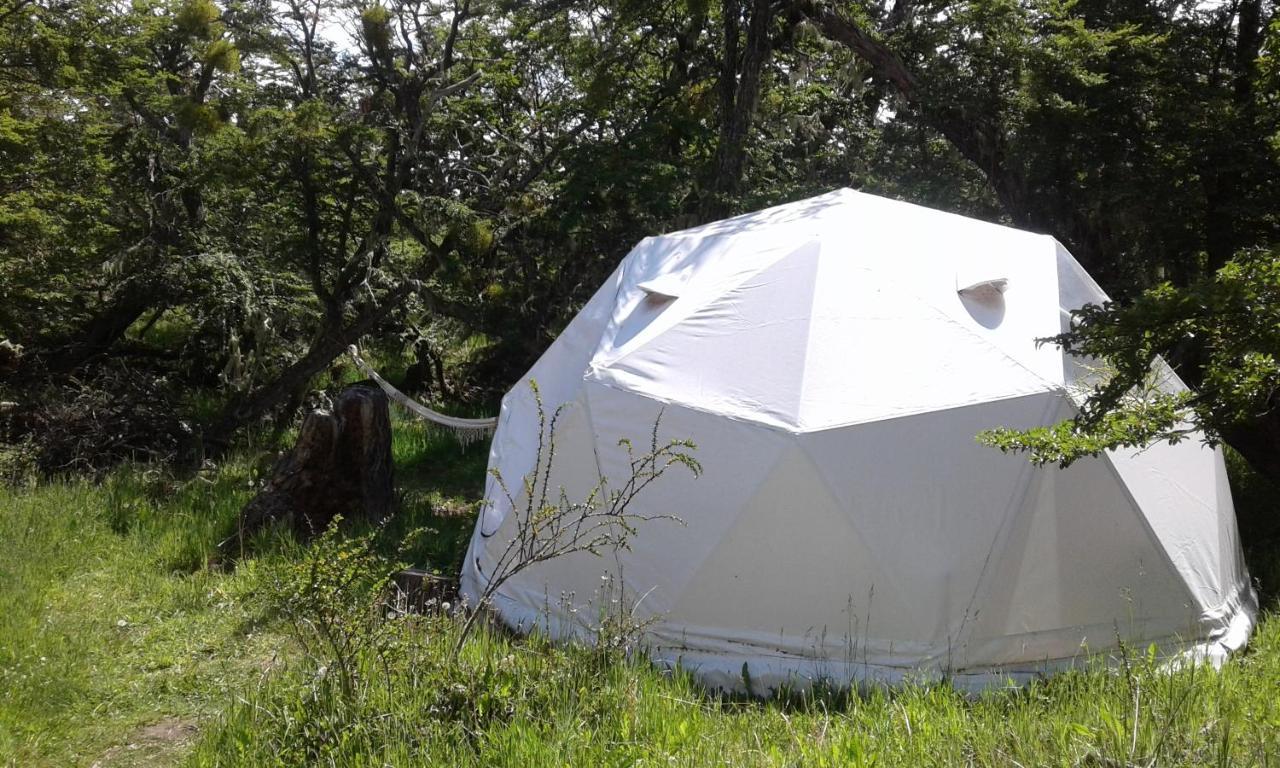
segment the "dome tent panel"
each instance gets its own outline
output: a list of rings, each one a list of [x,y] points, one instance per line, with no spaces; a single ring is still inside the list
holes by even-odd
[[[590,332],[576,336],[571,354],[553,345],[533,373],[555,381],[543,390],[548,410],[569,399],[584,403],[597,469],[613,479],[629,474],[617,438],[630,437],[641,450],[659,412],[662,438],[692,438],[705,475],[668,474],[634,502],[637,514],[680,517],[686,526],[650,520],[611,565],[583,558],[553,569],[531,568],[501,588],[494,605],[506,623],[582,635],[574,616],[594,608],[601,573],[610,568],[642,602],[638,613],[655,659],[692,668],[707,685],[741,689],[743,664],[764,689],[826,677],[835,682],[943,677],[964,688],[1025,679],[1086,658],[1125,637],[1211,655],[1244,644],[1256,609],[1239,553],[1229,495],[1211,451],[1150,460],[1167,472],[1198,478],[1184,496],[1202,503],[1203,517],[1145,509],[1153,503],[1190,502],[1148,492],[1138,464],[1121,472],[1113,455],[1066,470],[1042,469],[974,442],[989,427],[1049,424],[1073,412],[1067,397],[1093,373],[1036,339],[1056,334],[1078,302],[1106,298],[1053,239],[841,189],[831,194],[641,242],[593,301]],[[507,395],[490,466],[530,469],[527,431],[531,399],[516,394]],[[467,564],[498,547],[501,536],[476,534]],[[1168,548],[1209,537],[1195,558],[1175,558]],[[1216,580],[1223,601],[1214,608],[1192,582]],[[462,592],[477,595],[484,578],[468,564]],[[576,595],[572,607],[547,599],[564,591]],[[1003,288],[977,296],[963,291],[978,284]]]
[[[963,664],[969,668],[1051,668],[1087,657],[1089,652],[1113,649],[1120,640],[1139,649],[1154,641],[1174,647],[1184,638],[1194,637],[1199,611],[1182,575],[1174,568],[1123,485],[1104,458],[1082,459],[1066,469],[1043,467],[1034,469],[1030,489],[991,565],[989,585],[976,601],[974,619],[963,641]],[[1062,396],[1049,422],[1072,416],[1075,408]]]
[[[921,295],[919,286],[903,285],[883,276],[880,267],[857,268],[855,260],[845,257],[847,246],[825,243],[806,351],[799,431],[810,432],[1050,391],[1059,385],[1019,359],[969,317],[959,321]],[[958,304],[952,282],[947,279],[944,300]]]
[[[1070,312],[1089,304],[1101,304],[1110,300],[1108,296],[1062,244],[1056,240],[1052,240],[1058,290],[1058,305],[1063,317],[1069,316]],[[1060,328],[1065,332],[1067,326]]]
[[[817,237],[821,229],[814,220],[795,216],[773,215],[775,208],[697,229],[644,239],[624,260],[610,322],[592,358],[599,365],[617,359],[751,276],[792,253],[799,247]],[[635,323],[637,311],[653,297],[650,288],[655,281],[678,275],[679,293],[660,314],[647,323]],[[833,209],[840,200],[833,198],[821,210]]]
[[[628,345],[613,360],[595,366],[589,378],[606,384],[710,412],[725,414],[786,428],[797,423],[813,293],[819,250],[816,242],[804,244],[720,294],[639,345]]]
[[[703,634],[714,630],[729,639],[745,632],[774,632],[776,645],[801,653],[807,649],[820,650],[823,655],[853,653],[855,645],[883,637],[911,638],[919,635],[911,614],[896,610],[879,612],[879,604],[897,607],[906,603],[908,597],[893,582],[896,570],[884,568],[868,544],[861,540],[844,509],[829,490],[797,439],[789,438],[790,445],[755,489],[711,551],[707,553],[671,611],[660,619],[669,633],[676,634],[690,627]]]
[[[1156,537],[1187,583],[1200,609],[1209,611],[1236,597],[1242,580],[1247,583],[1225,465],[1220,449],[1207,447],[1195,438],[1174,444],[1158,443],[1142,449],[1123,449],[1107,452],[1106,460],[1113,466]]]
[[[718,545],[761,483],[791,444],[789,434],[752,423],[660,402],[588,381],[585,388],[596,429],[596,443],[601,471],[615,485],[630,474],[627,451],[618,445],[618,439],[630,438],[638,455],[647,452],[653,426],[661,415],[659,441],[691,439],[696,434],[696,459],[701,463],[704,477],[710,473],[721,480],[709,484],[678,467],[647,488],[636,507],[647,514],[675,516],[678,520],[659,519],[639,524],[630,551],[619,554],[629,583],[646,585],[640,591],[646,595],[640,614],[647,620],[670,612],[709,552]]]
[[[1002,424],[1033,426],[1044,423],[1056,407],[1057,394],[1043,393],[800,435],[800,441],[855,530],[893,578],[903,597],[901,604],[881,600],[870,618],[873,640],[896,643],[911,640],[928,649],[929,662],[941,666],[954,651],[994,547],[1027,493],[1032,467],[1026,460],[986,448],[974,439],[981,430]],[[895,624],[902,625],[904,634],[893,633]]]
[[[828,255],[815,306],[816,314],[837,316],[857,306],[845,303],[843,293],[857,270],[873,269],[876,283],[886,295],[900,302],[909,298],[930,307],[1001,352],[1032,375],[1048,382],[1061,383],[1062,370],[1056,349],[1035,344],[1036,336],[1050,335],[1055,326],[1054,243],[1051,238],[895,200],[843,190],[844,208],[822,241]],[[981,278],[1000,278],[1006,285],[999,298],[999,322],[983,324],[958,290]]]

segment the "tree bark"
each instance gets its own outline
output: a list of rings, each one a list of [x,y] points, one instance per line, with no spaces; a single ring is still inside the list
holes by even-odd
[[[1265,477],[1276,487],[1280,489],[1280,426],[1280,412],[1273,411],[1248,423],[1238,425],[1223,431],[1222,436],[1226,443],[1236,450],[1247,463],[1257,472]]]
[[[392,514],[394,507],[392,437],[389,413],[389,401],[382,389],[371,381],[349,387],[341,393],[334,407],[334,415],[338,422],[338,439],[336,443],[336,459],[339,472],[335,482],[339,497],[355,500],[363,518],[374,523],[381,523]]]
[[[393,472],[388,398],[376,384],[363,382],[344,389],[332,409],[316,409],[306,415],[294,448],[277,462],[259,494],[243,508],[236,536],[222,543],[241,542],[269,523],[284,523],[301,538],[308,539],[327,528],[338,514],[379,524],[394,512]]]
[[[733,197],[741,186],[747,151],[747,142],[758,104],[762,71],[771,51],[770,30],[773,13],[770,0],[753,0],[743,49],[739,57],[740,9],[738,2],[726,3],[724,10],[724,48],[720,82],[721,102],[721,125],[712,171],[702,209],[702,216],[706,221],[721,218],[730,212]]]
[[[97,355],[107,351],[120,340],[131,326],[144,314],[163,301],[162,292],[151,287],[127,287],[117,295],[64,344],[41,355],[45,368],[53,373],[68,373],[80,367]]]

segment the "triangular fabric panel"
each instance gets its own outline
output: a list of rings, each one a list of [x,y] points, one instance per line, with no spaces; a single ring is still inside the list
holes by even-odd
[[[782,426],[794,425],[797,419],[819,250],[816,243],[802,246],[679,321],[674,326],[596,372],[600,381],[662,400]]]
[[[1071,329],[1072,312],[1088,304],[1103,304],[1110,299],[1062,245],[1054,241],[1058,289],[1059,325],[1058,332],[1065,333]],[[1078,357],[1060,352],[1062,360],[1064,382],[1076,403],[1082,401],[1092,386],[1099,381],[1104,372],[1105,364],[1095,359]]]
[[[1055,384],[1005,351],[991,333],[966,316],[962,323],[919,296],[919,286],[902,287],[885,275],[883,267],[864,268],[851,255],[859,246],[825,242],[805,357],[802,408],[796,426],[804,431],[814,431],[1053,390]],[[959,304],[952,288],[945,300]]]
[[[873,653],[883,657],[890,644],[882,638],[913,638],[917,627],[898,608],[909,598],[892,581],[896,568],[886,570],[855,531],[840,504],[828,491],[804,449],[794,443],[773,467],[707,556],[665,620],[674,625],[710,626],[728,634],[770,637],[779,645],[798,652],[865,653],[864,643],[871,640]]]
[[[972,629],[965,641],[963,664],[969,667],[996,667],[1037,661],[1048,662],[1087,656],[1089,651],[1113,647],[1119,638],[1133,647],[1145,647],[1149,642],[1196,634],[1199,611],[1183,580],[1144,521],[1144,517],[1105,458],[1081,460],[1064,470],[1049,467],[1035,469],[1032,489],[1018,513],[1012,530],[999,555],[989,591],[980,598]],[[1055,419],[1068,418],[1075,410],[1064,398]]]
[[[1061,368],[1055,349],[1037,345],[1034,339],[1057,332],[1054,242],[1048,237],[870,195],[855,193],[848,195],[844,216],[831,217],[831,231],[823,241],[824,251],[838,258],[824,260],[824,271],[816,311],[823,314],[842,305],[841,292],[846,282],[837,276],[844,269],[870,269],[876,272],[876,284],[896,298],[912,297],[936,310],[996,348],[1041,379],[1061,383]],[[984,297],[963,296],[958,291],[976,275],[1001,280],[1004,292]]]
[[[1234,597],[1244,570],[1239,554],[1241,547],[1233,514],[1222,514],[1233,509],[1227,489],[1226,469],[1220,449],[1209,448],[1195,438],[1172,445],[1160,442],[1142,450],[1126,449],[1108,452],[1105,460],[1112,464],[1171,561],[1186,580],[1201,609],[1210,612]]]
[[[1047,423],[1058,395],[1044,394],[801,435],[801,442],[860,537],[895,580],[905,600],[891,608],[909,634],[887,639],[927,641],[940,653],[956,643],[992,551],[1010,515],[1025,494],[1031,466],[1021,457],[1005,455],[976,441],[979,432],[999,425],[1032,426]]]
[[[601,470],[615,488],[629,476],[629,456],[618,440],[631,439],[636,457],[649,451],[653,425],[660,419],[659,444],[672,440],[695,440],[697,447],[693,454],[702,467],[703,475],[695,478],[685,467],[672,467],[663,478],[646,489],[636,510],[652,515],[675,515],[680,521],[661,519],[638,525],[630,550],[621,554],[629,585],[644,585],[643,615],[653,616],[670,610],[707,554],[719,541],[790,443],[784,435],[745,423],[657,402],[588,381],[587,392],[595,431],[595,442]]]

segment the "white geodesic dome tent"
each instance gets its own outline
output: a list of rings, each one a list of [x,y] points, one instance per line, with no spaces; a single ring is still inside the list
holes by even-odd
[[[945,677],[966,689],[1043,674],[1125,643],[1218,659],[1246,643],[1257,607],[1242,558],[1222,454],[1193,439],[1079,461],[1068,469],[1042,468],[975,442],[984,428],[1051,424],[1074,414],[1079,382],[1092,371],[1035,339],[1060,332],[1073,309],[1106,296],[1055,239],[848,190],[641,241],[504,401],[489,461],[514,489],[534,465],[539,428],[528,379],[537,380],[547,410],[569,403],[560,420],[551,482],[578,500],[603,477],[628,476],[619,437],[645,442],[660,411],[662,438],[691,438],[705,474],[668,473],[636,500],[639,513],[676,515],[684,522],[648,521],[617,559],[580,554],[531,567],[503,584],[493,602],[504,621],[518,628],[540,627],[558,636],[580,634],[600,607],[602,575],[621,577],[652,658],[692,670],[712,687],[741,688],[746,671],[757,690],[822,678],[837,683]],[[517,514],[491,479],[462,573],[463,596],[475,601],[514,530]],[[1166,368],[1162,387],[1183,386]]]

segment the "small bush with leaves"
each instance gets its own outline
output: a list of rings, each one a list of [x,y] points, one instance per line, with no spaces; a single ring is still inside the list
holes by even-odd
[[[308,548],[304,557],[283,567],[275,576],[273,593],[277,609],[287,621],[293,637],[316,666],[317,676],[335,680],[342,696],[355,696],[361,683],[359,658],[369,653],[380,654],[393,644],[393,627],[384,614],[384,598],[390,590],[394,573],[405,566],[380,552],[376,544],[377,530],[356,534],[343,533],[340,515]]]

